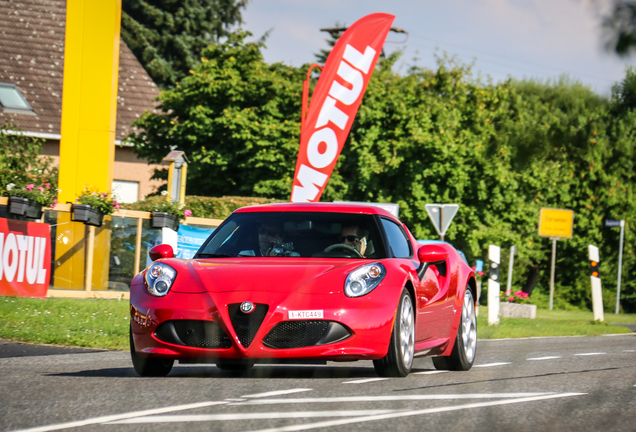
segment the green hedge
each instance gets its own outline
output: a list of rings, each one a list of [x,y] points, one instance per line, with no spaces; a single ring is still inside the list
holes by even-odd
[[[192,216],[197,217],[219,219],[224,219],[230,215],[234,210],[245,206],[272,203],[283,201],[268,198],[226,196],[220,197],[186,196],[184,210],[188,209],[192,211]],[[158,196],[148,197],[146,200],[128,204],[123,204],[122,208],[134,210],[152,211],[155,204],[160,201],[165,200],[165,197]]]

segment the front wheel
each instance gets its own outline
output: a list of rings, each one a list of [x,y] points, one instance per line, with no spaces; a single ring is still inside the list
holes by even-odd
[[[470,290],[466,288],[463,303],[461,319],[456,338],[455,344],[450,356],[433,357],[432,361],[436,369],[441,370],[468,371],[472,366],[475,358],[477,338],[475,306],[472,294]]]
[[[136,353],[131,327],[129,337],[130,349],[132,361],[135,370],[141,377],[163,377],[168,375],[172,368],[175,360],[146,358],[140,356]]]
[[[393,327],[388,354],[382,359],[373,361],[374,367],[379,376],[386,377],[406,377],[410,372],[412,367],[414,355],[414,341],[415,317],[413,303],[411,296],[407,290],[403,289],[398,306]]]

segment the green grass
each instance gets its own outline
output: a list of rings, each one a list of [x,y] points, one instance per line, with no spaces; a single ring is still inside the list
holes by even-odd
[[[593,321],[593,313],[588,311],[553,310],[537,309],[537,319],[505,318],[500,318],[500,324],[491,326],[487,326],[487,317],[488,311],[487,307],[479,306],[478,326],[478,339],[494,339],[551,336],[596,336],[606,334],[631,333],[630,329],[625,327],[613,325],[611,323],[636,323],[636,314],[613,314],[605,313],[605,321],[601,323]]]
[[[111,349],[128,349],[129,313],[128,301],[101,299],[45,299],[0,297],[0,338],[31,343]]]
[[[41,299],[6,297],[0,297],[0,338],[31,343],[124,350],[128,349],[129,310],[128,301],[98,299]],[[592,336],[606,334],[631,332],[628,328],[611,325],[609,323],[636,323],[636,314],[616,314],[606,313],[604,323],[594,322],[592,312],[555,310],[551,311],[539,309],[536,319],[501,319],[499,326],[487,326],[487,308],[480,305],[478,321],[478,338],[483,339],[490,339],[545,336],[569,336],[573,335]]]

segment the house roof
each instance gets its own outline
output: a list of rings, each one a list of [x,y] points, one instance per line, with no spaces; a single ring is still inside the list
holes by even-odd
[[[35,115],[19,114],[0,108],[0,124],[10,122],[26,132],[52,137],[59,136],[61,132],[61,120],[65,32],[66,0],[0,0],[0,83],[14,84],[32,107]],[[153,99],[159,94],[159,90],[125,43],[120,40],[120,52],[118,82],[116,140],[122,140],[126,138],[131,129],[131,123],[146,110],[154,110],[157,104]]]

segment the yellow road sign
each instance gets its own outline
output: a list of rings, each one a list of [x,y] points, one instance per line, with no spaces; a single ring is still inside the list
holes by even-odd
[[[573,231],[573,223],[574,211],[565,209],[541,208],[540,212],[539,231],[539,235],[544,237],[561,238],[571,238]]]

